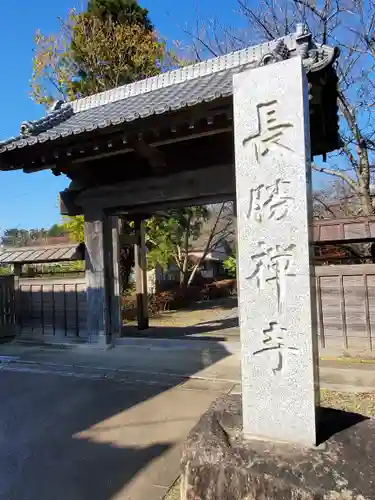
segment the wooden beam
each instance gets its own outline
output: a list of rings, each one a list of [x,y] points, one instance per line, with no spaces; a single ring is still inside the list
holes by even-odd
[[[176,201],[168,201],[151,205],[147,205],[149,216],[156,215],[165,216],[165,213],[169,210],[193,206],[198,206],[216,204],[235,200],[235,194],[224,194],[222,195],[214,195],[194,198],[184,199]],[[136,207],[130,207],[116,207],[110,210],[112,214],[121,215],[125,215],[130,218],[139,215],[140,209]]]
[[[148,329],[149,325],[148,310],[147,276],[147,265],[145,239],[145,228],[144,223],[145,222],[138,218],[135,221],[135,226],[136,242],[134,250],[135,250],[135,263],[136,285],[137,309],[137,315],[138,329],[143,330]]]
[[[153,170],[159,171],[163,171],[167,166],[166,155],[158,150],[158,149],[149,145],[142,137],[138,137],[134,142],[134,149],[138,156],[143,159],[146,159]]]
[[[315,276],[325,277],[328,276],[340,276],[338,275],[347,276],[359,276],[364,274],[375,275],[375,264],[356,264],[354,265],[349,265],[319,266],[315,266]]]
[[[109,224],[110,237],[109,246],[110,258],[108,259],[109,267],[109,280],[110,323],[110,340],[112,345],[115,345],[115,341],[117,337],[120,337],[122,328],[121,301],[121,292],[122,288],[121,284],[120,263],[119,220],[118,216],[111,216],[108,218]]]
[[[19,263],[14,263],[14,283],[15,305],[16,331],[15,334],[17,338],[21,333],[21,315],[22,309],[21,296],[20,279],[22,274],[23,264]]]
[[[318,246],[335,245],[341,244],[339,245],[350,244],[358,244],[371,243],[375,242],[375,237],[365,238],[367,237],[363,238],[340,239],[326,240],[322,240],[316,241],[315,240],[314,245]]]
[[[217,128],[217,129],[201,131],[174,137],[166,139],[162,139],[151,141],[147,144],[150,147],[155,148],[161,146],[183,142],[196,139],[225,133],[233,130],[233,126],[231,126]],[[86,163],[93,160],[121,155],[135,151],[135,145],[131,142],[125,147],[111,151],[103,152],[103,150],[96,154],[79,158],[75,158],[70,162],[73,164]]]
[[[188,141],[190,140],[217,135],[233,131],[233,126],[226,126],[228,127],[223,127],[211,130],[207,130],[205,131],[192,133],[184,136],[178,136],[173,138],[161,140],[154,141],[150,143],[150,146],[155,147],[163,146],[165,145]]]
[[[374,214],[369,216],[362,216],[356,217],[354,216],[341,218],[319,219],[314,220],[313,223],[314,226],[338,225],[341,224],[355,224],[362,223],[375,222],[375,218]]]
[[[60,215],[74,216],[83,214],[83,209],[75,203],[76,198],[79,192],[75,191],[69,191],[65,190],[59,193]]]
[[[80,206],[87,207],[100,207],[104,209],[115,209],[121,207],[124,211],[128,210],[134,212],[144,210],[150,213],[150,206],[166,208],[176,202],[182,202],[186,205],[193,204],[200,199],[207,201],[215,198],[227,200],[234,199],[235,195],[235,182],[233,165],[222,165],[201,169],[181,172],[161,177],[151,177],[145,179],[88,189],[77,196],[75,203]]]
[[[108,217],[100,210],[85,211],[85,248],[87,299],[87,332],[91,342],[103,347],[111,343],[120,332],[121,325],[120,306],[120,290],[118,264],[119,257],[118,246],[118,222],[117,217]]]
[[[102,211],[98,210],[85,211],[85,255],[86,267],[85,274],[86,278],[87,308],[87,332],[90,342],[104,346],[108,343],[107,335],[108,323],[107,311],[108,305],[106,292],[105,271],[104,233],[105,217]]]

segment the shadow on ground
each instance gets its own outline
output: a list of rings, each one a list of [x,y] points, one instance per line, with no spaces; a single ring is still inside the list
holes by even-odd
[[[186,322],[190,321],[191,323],[185,326],[177,325],[157,325],[158,317],[153,318],[151,326],[145,330],[139,330],[135,324],[128,324],[123,327],[122,332],[122,337],[140,337],[166,339],[182,339],[184,338],[214,341],[226,341],[230,340],[239,341],[239,320],[236,308],[238,304],[237,296],[227,298],[209,301],[199,302],[192,307],[172,312],[170,318],[171,324],[175,318],[185,317]],[[212,311],[212,319],[208,320],[204,319],[198,319],[197,322],[195,316],[189,317],[189,313],[194,313],[201,311]],[[229,316],[225,317],[225,310],[234,312]],[[161,316],[160,319],[168,322],[168,316]]]
[[[0,377],[0,500],[26,499],[31,500],[97,500],[124,499],[129,497],[121,490],[156,458],[161,457],[178,442],[178,434],[184,426],[194,424],[187,393],[183,395],[182,403],[175,402],[174,407],[186,405],[175,420],[167,421],[168,408],[158,406],[155,402],[167,389],[171,389],[171,382],[151,385],[139,384],[123,384],[113,381],[63,376],[52,373],[34,373],[0,370]],[[225,349],[218,344],[215,349],[215,360],[222,359],[228,355]],[[199,351],[189,355],[197,357],[194,367],[204,369],[204,362]],[[177,427],[179,432],[169,431]]]
[[[232,309],[238,306],[238,299],[236,295],[220,299],[210,300],[201,301],[196,303],[190,307],[183,309],[186,311],[211,310],[220,309]]]
[[[225,330],[236,329],[240,328],[238,318],[226,318],[218,321],[205,321],[198,324],[184,327],[178,326],[152,326],[145,330],[139,330],[134,326],[124,326],[122,330],[122,337],[137,337],[168,339],[179,339],[188,338],[192,340],[224,341],[230,340],[232,338],[235,340],[239,340],[239,331],[229,332],[224,332]],[[212,333],[220,332],[223,331],[223,335],[212,335]]]
[[[321,407],[319,410],[319,420],[317,428],[317,445],[322,444],[330,439],[332,436],[352,427],[363,421],[368,419],[368,417],[357,413],[349,412],[331,408]]]

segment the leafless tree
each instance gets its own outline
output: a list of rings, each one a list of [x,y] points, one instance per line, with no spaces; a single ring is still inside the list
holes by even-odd
[[[206,229],[201,234],[203,245],[199,258],[196,262],[190,274],[188,284],[191,284],[199,268],[209,253],[214,251],[221,246],[226,246],[230,245],[230,242],[235,239],[236,230],[235,223],[234,208],[232,202],[227,202],[208,207],[210,215]]]
[[[233,0],[231,7],[236,3],[238,12],[246,20],[247,28],[239,30],[214,22],[208,23],[201,20],[194,29],[183,28],[191,37],[193,55],[199,59],[208,55],[213,56],[251,44],[272,40],[295,31],[296,22],[305,24],[317,43],[339,46],[341,53],[337,66],[340,82],[338,96],[340,115],[340,131],[342,146],[340,150],[330,155],[326,164],[317,161],[313,163],[313,170],[342,181],[359,201],[361,215],[375,215],[375,208],[371,190],[374,170],[375,124],[373,115],[375,106],[375,84],[374,80],[375,56],[375,0],[256,0]]]
[[[315,219],[332,218],[340,218],[360,215],[361,209],[358,198],[343,180],[338,179],[327,185],[323,189],[313,191],[313,215]]]

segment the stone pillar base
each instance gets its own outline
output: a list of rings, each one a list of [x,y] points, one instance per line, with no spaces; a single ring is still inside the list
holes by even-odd
[[[375,419],[367,419],[361,415],[329,409],[322,409],[318,437],[321,444],[315,448],[302,448],[286,444],[244,439],[242,435],[242,416],[241,397],[232,395],[219,399],[203,416],[200,421],[190,433],[184,445],[182,460],[182,500],[253,500],[257,499],[330,500],[375,500]]]

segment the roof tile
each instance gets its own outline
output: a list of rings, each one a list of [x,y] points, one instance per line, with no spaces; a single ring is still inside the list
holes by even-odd
[[[318,49],[312,44],[306,43],[306,34],[300,41],[296,33],[277,40],[222,56],[114,89],[68,103],[62,104],[40,120],[22,123],[21,135],[0,143],[0,153],[66,137],[139,119],[180,109],[227,96],[232,95],[232,79],[234,73],[261,63],[265,56],[278,60],[300,54],[304,57],[303,62],[309,70],[329,64],[335,57],[336,51],[332,48],[324,46]]]
[[[38,263],[76,260],[80,260],[81,256],[77,251],[77,245],[64,245],[66,246],[44,247],[34,247],[19,249],[4,249],[0,250],[0,264],[24,263]]]

